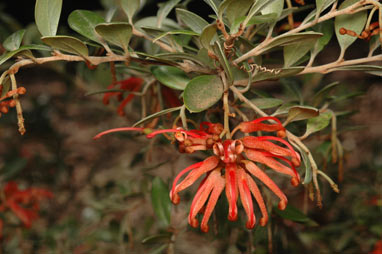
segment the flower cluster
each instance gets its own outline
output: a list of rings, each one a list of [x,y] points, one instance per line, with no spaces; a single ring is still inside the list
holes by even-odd
[[[280,200],[278,207],[282,210],[287,206],[287,197],[274,182],[256,163],[262,164],[280,173],[290,176],[292,185],[297,186],[301,180],[295,168],[300,165],[301,160],[299,155],[288,142],[283,139],[286,135],[285,129],[277,118],[271,117],[263,117],[252,121],[242,122],[233,130],[232,134],[239,130],[246,134],[259,131],[270,132],[276,132],[277,136],[247,136],[237,139],[228,139],[222,140],[220,137],[224,129],[222,125],[218,123],[203,122],[198,130],[187,131],[181,128],[154,131],[146,136],[151,138],[161,133],[173,132],[175,138],[178,142],[180,152],[191,153],[200,150],[211,150],[213,155],[200,162],[194,164],[181,171],[174,180],[170,194],[171,201],[177,205],[180,201],[179,192],[189,187],[203,175],[206,175],[201,182],[192,202],[188,219],[189,224],[193,227],[198,227],[199,223],[196,216],[204,210],[204,215],[200,225],[202,231],[206,232],[209,230],[208,221],[221,194],[224,189],[229,204],[228,219],[234,222],[238,217],[237,201],[240,196],[242,205],[248,217],[246,227],[249,229],[254,228],[256,221],[252,196],[256,200],[262,215],[259,224],[265,226],[268,220],[268,215],[263,197],[253,177],[257,178],[271,190]],[[133,130],[147,132],[142,128],[117,128],[99,134],[94,138],[98,138],[108,133],[119,131]],[[275,122],[274,124],[262,123],[267,120]],[[182,181],[178,182],[184,174],[188,174]]]
[[[52,198],[53,194],[49,191],[45,189],[41,188],[29,188],[24,190],[20,190],[15,182],[8,182],[2,191],[3,192],[2,199],[0,205],[0,212],[4,212],[9,209],[18,217],[25,227],[29,228],[34,220],[38,218],[39,206],[40,201],[47,198]],[[0,218],[0,238],[2,235],[3,222]]]

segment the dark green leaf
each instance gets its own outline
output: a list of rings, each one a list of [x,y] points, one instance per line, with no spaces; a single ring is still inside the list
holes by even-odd
[[[176,11],[176,13],[179,19],[188,27],[193,31],[199,34],[201,34],[203,30],[208,24],[208,22],[204,20],[204,19],[190,11],[183,9],[177,8]]]
[[[127,16],[129,20],[129,21],[132,25],[132,19],[137,10],[139,9],[140,5],[140,0],[121,0],[120,3],[123,10]]]
[[[233,24],[235,20],[239,17],[245,16],[250,8],[254,1],[246,0],[226,0],[222,2],[222,3],[219,7],[219,16],[222,21],[222,15],[225,10],[226,15],[225,15],[231,25]]]
[[[120,47],[127,53],[128,51],[128,47],[129,43],[132,33],[132,27],[130,24],[122,22],[114,22],[112,23],[102,23],[95,26],[95,30],[102,38],[111,43]]]
[[[275,0],[269,0],[267,1],[255,1],[248,12],[247,16],[244,22],[246,22],[246,23],[255,15],[260,11],[261,11],[267,6],[274,3]]]
[[[187,35],[194,36],[199,35],[199,34],[189,30],[171,30],[173,31],[168,31],[161,34],[154,39],[153,42],[155,42],[168,35]]]
[[[41,50],[50,51],[51,49],[52,48],[41,45],[24,45],[26,46],[22,46],[18,49],[10,52],[7,52],[0,56],[0,65],[2,64],[14,56],[26,50]]]
[[[15,177],[19,172],[25,168],[27,164],[27,160],[22,158],[18,158],[18,159],[13,160],[5,164],[3,168],[0,171],[2,177],[3,178],[1,179],[6,181]]]
[[[304,41],[289,45],[284,46],[284,67],[289,67],[296,63],[299,60],[307,53],[309,52],[311,48],[313,48],[316,42],[319,38],[313,38],[315,39],[308,40],[304,40]]]
[[[6,50],[11,51],[17,50],[20,46],[24,35],[26,30],[24,29],[17,31],[12,34],[5,39],[3,43],[3,46]]]
[[[75,10],[69,15],[68,19],[68,23],[69,25],[72,29],[85,37],[90,39],[96,42],[100,43],[100,41],[95,31],[95,26],[101,23],[105,22],[104,18],[97,14],[91,11],[85,10]]]
[[[265,6],[261,11],[262,14],[264,15],[272,13],[276,14],[278,18],[280,16],[283,9],[284,4],[284,0],[276,0],[271,3]],[[265,0],[264,2],[266,2]]]
[[[305,68],[303,67],[290,67],[292,68],[288,68],[278,69],[282,71],[280,71],[276,73],[266,72],[262,72],[260,71],[253,77],[252,82],[270,79],[276,79],[284,77],[294,76],[298,73],[302,71]]]
[[[185,90],[187,83],[191,80],[187,77],[186,73],[179,69],[175,67],[169,66],[156,66],[151,68],[151,70],[156,79],[163,84],[173,89],[181,90]]]
[[[323,11],[328,7],[336,1],[334,0],[316,0],[316,16],[318,17],[322,11]]]
[[[319,116],[312,118],[308,119],[306,129],[304,136],[307,136],[315,132],[317,132],[325,128],[329,125],[332,115],[332,113],[327,111],[323,113],[318,114],[320,115]]]
[[[294,106],[290,108],[288,112],[288,116],[286,122],[290,122],[303,120],[315,117],[319,115],[319,111],[316,108],[308,106]]]
[[[180,1],[181,0],[169,0],[166,2],[160,3],[158,4],[160,8],[159,9],[157,13],[157,27],[160,28],[164,19],[167,17],[170,12]]]
[[[309,184],[312,180],[313,174],[311,164],[307,153],[302,149],[298,146],[296,146],[296,147],[300,153],[302,157],[302,161],[304,162],[305,174],[303,184]]]
[[[227,59],[222,46],[219,42],[215,42],[214,47],[213,45],[213,50],[218,59],[226,74],[228,83],[231,84],[233,80],[233,76],[230,64]]]
[[[314,32],[315,31],[323,34],[323,36],[318,39],[313,50],[312,51],[314,55],[316,55],[328,44],[331,39],[333,35],[333,21],[331,20],[327,20],[327,21],[320,23],[313,27]]]
[[[187,108],[190,112],[200,112],[207,109],[213,105],[221,99],[223,92],[223,85],[219,77],[214,75],[203,75],[195,78],[190,81],[187,85],[183,95],[185,104]]]
[[[169,196],[169,189],[167,185],[158,177],[155,177],[152,182],[151,196],[152,204],[155,213],[160,223],[161,224],[166,227],[170,224],[171,204],[171,202]]]
[[[165,109],[161,111],[155,113],[144,118],[143,118],[134,124],[133,127],[135,127],[147,121],[151,120],[155,118],[172,112],[177,111],[181,109],[181,105],[180,107],[177,107]]]
[[[43,36],[55,36],[56,34],[62,7],[62,0],[36,0],[35,11],[35,21],[38,29]]]
[[[209,50],[211,49],[211,47],[218,38],[217,33],[217,25],[215,24],[211,24],[207,26],[203,29],[203,30],[200,37],[200,42],[203,47]]]
[[[309,31],[308,32],[304,32],[293,34],[281,35],[275,38],[275,40],[270,43],[262,49],[262,52],[264,52],[278,46],[284,46],[292,44],[299,43],[303,41],[309,41],[320,38],[324,34]]]
[[[71,53],[82,56],[87,57],[88,55],[88,49],[86,45],[80,40],[74,37],[66,36],[48,36],[40,38],[42,41],[53,48]]]
[[[122,89],[103,89],[105,90],[100,90],[92,92],[89,92],[84,95],[87,96],[88,96],[100,94],[112,92],[126,92],[126,90]]]
[[[220,5],[216,3],[220,2],[216,0],[204,0],[204,2],[205,2],[212,8],[216,15],[218,15],[218,10],[217,6],[218,6]]]
[[[366,10],[355,13],[344,15],[337,16],[334,23],[335,25],[335,32],[340,46],[343,53],[357,38],[357,37],[346,35],[348,34],[342,35],[339,33],[340,29],[343,28],[354,31],[355,33],[360,34],[364,28],[367,18],[367,11]],[[339,10],[343,9],[352,5],[358,2],[360,0],[346,0],[339,6]]]
[[[275,212],[280,216],[285,219],[291,220],[295,222],[304,223],[306,223],[312,221],[311,219],[298,209],[295,207],[291,205],[287,205],[286,209],[284,210],[274,209]]]
[[[141,242],[143,244],[153,244],[162,243],[166,243],[170,242],[172,234],[170,233],[165,233],[161,234],[158,234],[149,236],[144,238]]]
[[[263,109],[267,109],[276,107],[282,104],[283,102],[283,100],[275,98],[254,98],[256,99],[251,99],[251,102],[257,106],[258,108]]]
[[[340,70],[349,71],[363,71],[373,75],[382,76],[382,66],[376,65],[354,65],[350,66],[346,66],[338,67],[331,70],[338,71],[342,71]]]
[[[336,87],[339,83],[340,82],[334,82],[327,85],[316,93],[315,94],[313,98],[313,106],[316,107],[321,103],[332,89]]]
[[[169,60],[175,60],[182,61],[186,59],[194,62],[199,64],[200,65],[204,65],[204,64],[200,59],[199,57],[193,54],[179,52],[175,53],[171,53],[163,53],[155,55],[155,57],[156,57]]]

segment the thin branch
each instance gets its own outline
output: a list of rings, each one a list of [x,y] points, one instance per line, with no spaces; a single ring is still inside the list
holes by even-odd
[[[315,20],[309,22],[289,31],[278,36],[264,41],[257,46],[240,57],[233,61],[233,64],[237,64],[251,57],[258,55],[262,53],[262,49],[281,36],[284,36],[290,34],[294,34],[311,27],[317,24],[318,23],[328,20],[337,16],[347,14],[353,14],[358,11],[356,9],[366,4],[375,4],[373,0],[362,0],[344,9],[331,11],[318,19],[317,21]]]

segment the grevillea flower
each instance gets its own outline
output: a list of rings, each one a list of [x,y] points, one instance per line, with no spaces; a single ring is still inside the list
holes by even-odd
[[[280,200],[278,206],[281,210],[285,209],[288,201],[286,196],[268,175],[257,164],[261,164],[279,173],[290,176],[292,185],[297,186],[300,181],[300,177],[295,168],[301,164],[300,156],[287,141],[283,139],[286,135],[285,129],[277,118],[271,117],[263,117],[252,121],[242,122],[234,129],[232,134],[239,130],[244,133],[248,133],[260,131],[269,132],[276,132],[278,137],[274,136],[246,136],[242,138],[233,140],[231,139],[221,140],[220,136],[224,127],[218,123],[203,122],[198,130],[192,130],[188,131],[178,128],[154,131],[146,136],[151,138],[159,134],[173,132],[175,139],[179,142],[179,152],[192,153],[199,150],[213,150],[213,155],[182,170],[175,178],[170,193],[170,199],[175,205],[180,202],[179,192],[187,188],[205,174],[205,178],[201,182],[192,202],[188,219],[189,224],[193,227],[198,227],[199,222],[196,217],[203,209],[204,213],[200,226],[202,231],[206,232],[209,230],[208,221],[219,198],[224,189],[229,206],[228,219],[234,222],[238,217],[237,201],[239,197],[247,216],[246,228],[251,229],[255,226],[256,220],[254,210],[253,198],[255,199],[260,209],[262,216],[259,223],[262,227],[267,224],[268,218],[265,202],[254,178],[260,181],[270,189]],[[98,134],[95,138],[111,132],[137,130],[145,132],[143,128],[128,128],[114,129]],[[262,123],[267,120],[275,122],[274,124]],[[184,176],[183,180],[179,181]]]
[[[52,192],[42,188],[30,188],[23,190],[19,190],[17,184],[14,182],[8,182],[5,186],[3,190],[4,196],[5,198],[0,205],[0,212],[3,212],[9,209],[21,220],[25,227],[29,228],[34,220],[38,218],[39,206],[40,201],[47,198],[52,198],[53,196]],[[3,220],[0,220],[0,232],[1,234],[3,224]]]
[[[130,77],[130,78],[123,80],[115,82],[109,85],[107,89],[111,89],[115,88],[115,86],[119,85],[121,89],[130,92],[138,92],[141,87],[144,81],[140,78],[134,77]],[[105,105],[109,104],[110,98],[114,96],[116,96],[119,102],[120,100],[121,102],[117,110],[117,111],[120,116],[124,116],[125,115],[124,111],[124,107],[133,99],[135,95],[134,94],[130,94],[125,98],[123,98],[123,93],[121,92],[109,92],[105,94],[103,98],[103,102]]]

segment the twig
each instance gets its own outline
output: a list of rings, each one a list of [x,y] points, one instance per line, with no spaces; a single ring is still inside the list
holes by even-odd
[[[16,104],[16,108],[18,123],[19,131],[21,135],[24,135],[26,131],[25,128],[24,124],[24,120],[22,110],[21,104],[18,97],[19,97],[18,93],[17,93],[13,95],[13,100],[14,100]],[[12,90],[17,90],[17,85],[15,77],[16,76],[12,73],[9,74],[11,80]]]
[[[313,26],[318,23],[328,20],[337,16],[347,14],[351,14],[355,13],[357,8],[369,3],[370,5],[372,1],[373,0],[362,0],[344,9],[338,10],[333,10],[318,19],[317,21],[315,20],[299,26],[291,30],[276,37],[274,37],[264,41],[257,46],[240,57],[233,61],[233,64],[237,64],[251,57],[261,54],[263,49],[272,42],[277,39],[281,36],[284,36],[290,34],[294,34]]]

